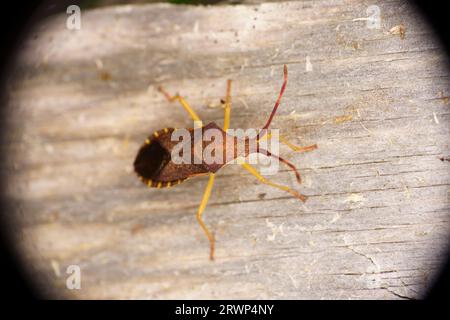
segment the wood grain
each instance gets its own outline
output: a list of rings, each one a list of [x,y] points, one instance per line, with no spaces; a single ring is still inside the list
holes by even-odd
[[[13,205],[14,229],[23,261],[43,291],[55,297],[86,298],[164,299],[169,298],[403,299],[422,298],[442,263],[449,236],[449,162],[439,159],[449,156],[449,69],[444,50],[420,14],[405,1],[355,1],[323,0],[197,7],[160,4],[109,7],[82,12],[82,29],[66,30],[64,12],[35,27],[20,52],[9,87],[9,128],[7,150],[8,197]],[[233,79],[231,128],[258,128],[265,123],[281,85],[283,63],[289,66],[289,83],[274,125],[294,143],[305,145],[317,143],[320,149],[300,155],[282,146],[280,153],[299,167],[305,182],[298,187],[292,174],[283,167],[271,180],[290,185],[310,197],[305,205],[288,194],[258,183],[256,179],[234,164],[220,171],[204,218],[217,237],[216,262],[208,261],[208,241],[195,221],[195,213],[208,177],[196,178],[174,188],[163,190],[147,189],[136,177],[131,167],[136,153],[148,134],[165,127],[187,127],[193,125],[180,106],[167,103],[155,88],[162,83],[169,91],[182,93],[204,120],[222,123],[223,112],[218,103],[225,94],[226,79]],[[66,290],[66,267],[79,264],[82,274],[82,289]],[[381,10],[381,29],[368,29],[366,8],[375,3]],[[405,31],[403,38],[395,26],[402,26]]]

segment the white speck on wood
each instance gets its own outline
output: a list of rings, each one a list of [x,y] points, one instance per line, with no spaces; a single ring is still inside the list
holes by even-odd
[[[439,124],[439,121],[437,116],[435,112],[433,112],[433,117],[436,124]]]
[[[308,55],[307,57],[306,55],[305,71],[308,72],[312,72],[313,70],[313,66],[310,60],[310,56]]]

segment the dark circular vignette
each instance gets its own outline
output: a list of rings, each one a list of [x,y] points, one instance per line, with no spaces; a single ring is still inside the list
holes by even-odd
[[[31,29],[43,19],[57,12],[65,11],[68,5],[73,4],[81,5],[87,1],[71,0],[46,1],[42,0],[28,0],[24,1],[13,1],[5,3],[0,15],[0,34],[2,42],[0,53],[0,146],[4,146],[6,142],[4,132],[8,131],[6,107],[9,99],[7,92],[10,76],[10,72],[16,61],[16,54]],[[29,273],[18,253],[16,244],[14,242],[15,237],[13,225],[15,219],[8,216],[15,204],[5,200],[4,191],[7,183],[5,167],[0,167],[0,256],[2,261],[0,270],[7,287],[7,296],[10,300],[25,299],[42,299],[51,298],[42,294]],[[3,166],[9,157],[5,154],[5,150],[1,150],[0,162]]]
[[[423,0],[414,0],[412,2],[416,7],[419,12],[421,12],[425,19],[436,33],[437,37],[442,44],[447,54],[447,66],[450,66],[450,36],[448,32],[450,23],[449,23],[446,11],[445,5],[441,2],[436,1],[434,2]],[[441,266],[441,269],[436,278],[430,287],[429,291],[426,293],[425,298],[429,300],[439,300],[444,301],[448,296],[448,291],[450,287],[450,242],[447,245],[447,262]]]
[[[76,4],[83,8],[90,1],[74,0],[60,0],[56,1],[48,0],[29,0],[17,2],[8,2],[4,4],[0,16],[0,34],[2,41],[2,50],[0,50],[0,104],[0,131],[0,145],[4,146],[6,142],[4,132],[8,131],[6,116],[7,116],[5,108],[8,104],[7,90],[10,71],[16,60],[16,53],[19,49],[21,44],[31,29],[44,18],[58,12],[64,12],[68,5]],[[28,299],[42,299],[53,298],[40,293],[35,279],[25,271],[24,262],[20,258],[14,242],[15,236],[12,232],[11,224],[15,222],[8,214],[15,204],[6,202],[4,191],[7,184],[5,166],[0,173],[0,254],[2,262],[1,267],[2,277],[6,284],[5,291],[9,300]],[[415,0],[411,3],[422,13],[427,21],[434,30],[444,47],[448,57],[450,57],[450,44],[449,23],[445,6],[442,2],[434,2],[423,0]],[[444,300],[447,296],[450,285],[450,243],[446,261],[425,297],[431,300]],[[0,160],[4,167],[7,157],[3,149]],[[236,4],[241,1],[236,1],[229,4]],[[206,1],[210,3],[221,1]]]
[[[1,12],[0,17],[0,33],[2,41],[2,50],[0,50],[0,101],[1,105],[0,112],[0,123],[2,132],[0,132],[0,143],[2,147],[6,144],[4,132],[8,130],[6,116],[7,116],[5,108],[8,104],[7,86],[8,86],[10,70],[15,60],[15,54],[20,44],[26,37],[27,32],[39,19],[36,13],[39,11],[44,1],[24,1],[20,2],[9,2]],[[14,243],[11,225],[11,220],[8,214],[13,204],[7,203],[4,194],[6,183],[6,173],[4,167],[2,167],[0,181],[0,252],[2,261],[1,270],[3,277],[6,281],[6,287],[7,297],[11,300],[22,299],[43,298],[39,294],[35,287],[32,286],[21,262]],[[7,160],[7,156],[2,149],[0,162],[4,165]]]

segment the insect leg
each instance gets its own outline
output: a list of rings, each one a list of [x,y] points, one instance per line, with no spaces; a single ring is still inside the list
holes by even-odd
[[[268,151],[263,149],[259,149],[258,152],[269,157],[273,157],[290,167],[293,172],[295,173],[298,183],[301,183],[301,178],[299,173],[296,167],[289,161],[277,155],[275,155]]]
[[[172,101],[178,100],[179,102],[183,107],[189,114],[191,118],[195,121],[201,121],[201,120],[197,114],[181,96],[177,94],[174,96],[172,96],[165,91],[162,86],[159,86],[158,89],[167,99],[170,102],[174,102]]]
[[[242,164],[243,168],[250,172],[253,175],[261,182],[263,183],[279,189],[287,192],[304,202],[306,201],[307,197],[293,190],[286,186],[280,185],[272,182],[263,177],[254,167],[246,163],[244,163],[245,164]]]
[[[293,144],[286,140],[284,142],[281,138],[280,141],[281,141],[294,151],[299,152],[305,152],[312,151],[318,148],[317,144],[312,145],[303,147],[297,146]]]
[[[215,241],[214,236],[208,229],[203,221],[202,216],[204,210],[210,197],[211,191],[214,183],[214,179],[215,175],[212,173],[210,173],[208,183],[203,195],[199,208],[198,207],[197,218],[198,222],[208,238],[208,239],[210,243],[210,260],[214,260],[214,251],[215,245],[214,247]]]
[[[290,142],[285,138],[283,136],[279,135],[279,140],[287,146],[292,150],[298,152],[306,152],[314,150],[318,148],[317,144],[312,145],[303,147],[298,146]],[[273,134],[269,133],[261,138],[257,141],[261,141],[265,139],[270,139],[272,135]]]
[[[229,127],[230,120],[231,102],[231,80],[228,80],[227,83],[227,88],[225,102],[224,115],[224,119],[223,130],[226,131]]]

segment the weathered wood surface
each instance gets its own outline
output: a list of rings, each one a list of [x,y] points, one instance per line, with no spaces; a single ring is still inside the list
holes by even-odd
[[[17,237],[25,263],[47,291],[58,296],[82,298],[272,298],[389,299],[422,297],[441,264],[449,233],[449,162],[439,158],[449,156],[449,73],[445,53],[422,18],[406,1],[379,1],[381,29],[368,29],[364,19],[370,2],[333,0],[208,7],[176,6],[164,4],[114,7],[82,12],[82,30],[67,31],[64,13],[35,28],[23,48],[10,89],[9,197],[15,205]],[[182,93],[205,121],[221,122],[223,112],[218,106],[228,78],[234,79],[231,127],[249,128],[263,125],[272,107],[282,80],[282,65],[288,64],[290,77],[284,100],[273,125],[294,142],[304,145],[318,143],[319,150],[299,155],[282,146],[281,153],[300,168],[305,182],[299,187],[285,168],[272,180],[291,185],[310,197],[305,205],[282,192],[261,184],[238,166],[228,166],[218,174],[205,219],[217,237],[216,262],[208,261],[208,243],[194,217],[208,177],[197,178],[167,190],[146,189],[131,170],[134,156],[147,135],[157,129],[193,125],[180,106],[168,104],[154,89],[163,83],[169,91]],[[66,290],[66,267],[73,264],[81,266],[82,290]],[[405,27],[404,40],[398,32],[400,24]]]

